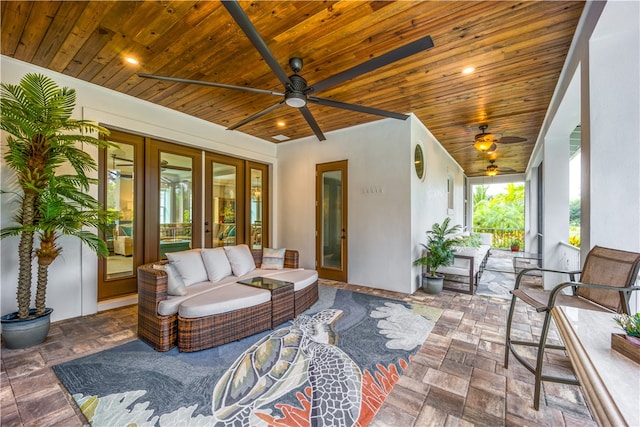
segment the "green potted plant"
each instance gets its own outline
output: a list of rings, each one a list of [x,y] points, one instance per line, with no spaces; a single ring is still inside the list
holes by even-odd
[[[635,344],[640,346],[640,312],[634,315],[626,314],[622,314],[614,318],[615,322],[623,329],[625,333],[626,339]]]
[[[427,293],[436,294],[440,292],[443,286],[444,276],[436,274],[439,267],[452,265],[455,253],[454,246],[459,245],[459,239],[453,236],[459,233],[461,226],[459,225],[449,226],[451,218],[447,217],[441,224],[436,223],[432,225],[432,229],[426,232],[427,238],[427,243],[420,245],[427,251],[424,255],[413,262],[414,266],[426,266],[428,271],[423,274],[423,287]]]
[[[515,238],[516,239],[512,239],[510,243],[510,247],[512,252],[516,252],[520,251],[521,243],[521,242],[519,239]]]
[[[2,184],[10,188],[0,192],[6,196],[14,195],[13,199],[3,204],[3,209],[12,209],[14,222],[0,230],[0,238],[19,237],[18,256],[17,312],[2,316],[2,335],[8,348],[23,348],[42,342],[48,333],[52,309],[46,307],[46,292],[48,281],[48,268],[63,249],[56,243],[63,234],[78,237],[99,255],[109,254],[106,245],[95,233],[87,231],[86,227],[105,229],[108,222],[107,212],[102,210],[97,200],[88,194],[89,186],[96,181],[88,177],[87,173],[97,169],[97,165],[91,156],[79,147],[79,143],[102,147],[110,145],[107,141],[83,134],[89,132],[109,133],[106,129],[90,121],[72,119],[76,96],[73,89],[59,88],[53,80],[40,74],[26,74],[17,85],[2,83],[0,87],[0,128],[7,133],[4,162],[15,174],[4,177]],[[37,265],[35,307],[31,308],[32,266],[35,261]],[[75,174],[57,174],[63,165],[69,165]],[[40,244],[34,248],[35,237]]]

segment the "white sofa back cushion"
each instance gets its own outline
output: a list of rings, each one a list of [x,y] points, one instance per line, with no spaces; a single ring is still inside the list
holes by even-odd
[[[208,280],[207,272],[205,268],[200,249],[193,249],[179,252],[167,253],[167,257],[170,261],[170,265],[174,266],[182,278],[185,286],[189,286],[193,284],[202,282]]]
[[[256,268],[252,253],[246,243],[241,245],[231,246],[224,246],[225,251],[233,272],[234,276],[242,276],[252,271]]]
[[[212,282],[217,282],[227,277],[232,275],[232,268],[225,250],[221,247],[211,249],[207,248],[203,249],[201,253],[205,268],[207,272],[208,279]]]
[[[173,266],[169,264],[154,264],[154,269],[161,270],[165,271],[167,275],[167,291],[168,295],[177,296],[183,296],[187,294],[184,282],[179,274]]]

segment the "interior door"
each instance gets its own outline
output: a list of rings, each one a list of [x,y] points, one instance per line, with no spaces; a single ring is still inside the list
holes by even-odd
[[[347,224],[347,173],[348,165],[347,160],[316,165],[316,268],[321,278],[346,282],[348,277],[347,270],[348,229]]]

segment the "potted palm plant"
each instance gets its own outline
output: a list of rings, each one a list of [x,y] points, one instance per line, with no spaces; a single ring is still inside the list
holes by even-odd
[[[459,239],[453,236],[459,233],[461,226],[459,225],[449,226],[451,218],[447,217],[441,224],[436,223],[432,225],[432,229],[426,232],[427,238],[427,243],[422,245],[425,250],[425,254],[421,257],[415,260],[413,264],[427,267],[427,272],[423,274],[423,287],[427,293],[436,294],[442,291],[443,286],[444,276],[436,273],[439,267],[452,265],[455,253],[454,246],[459,245]]]
[[[98,167],[90,155],[78,147],[79,143],[102,147],[110,145],[107,141],[83,134],[88,131],[107,134],[108,130],[90,121],[71,119],[76,97],[74,89],[58,87],[52,79],[39,74],[26,74],[17,85],[2,83],[0,87],[0,128],[7,133],[4,162],[15,173],[3,179],[3,185],[10,187],[0,192],[5,197],[15,196],[11,200],[3,203],[3,209],[12,209],[14,222],[0,230],[0,238],[19,237],[18,259],[17,312],[2,316],[2,335],[8,348],[24,348],[44,341],[48,332],[52,309],[46,307],[46,296],[48,267],[63,250],[57,243],[62,235],[74,236],[80,239],[99,255],[108,255],[107,244],[86,228],[106,229],[108,216],[96,199],[88,194],[89,186],[96,181],[86,175]],[[37,271],[35,305],[31,308],[32,266],[37,262]],[[62,165],[70,165],[74,174],[58,174]]]

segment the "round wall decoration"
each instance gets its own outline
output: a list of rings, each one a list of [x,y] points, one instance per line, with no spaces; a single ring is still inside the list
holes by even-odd
[[[414,154],[414,166],[418,179],[422,180],[424,176],[425,167],[423,151],[420,144],[416,144]]]

